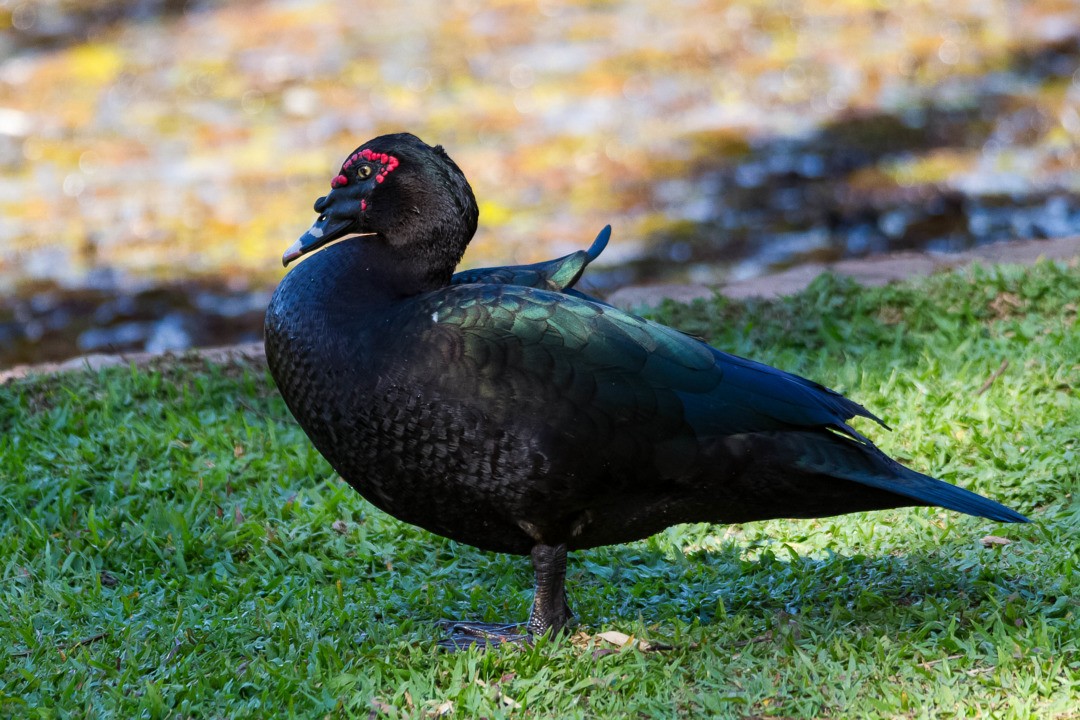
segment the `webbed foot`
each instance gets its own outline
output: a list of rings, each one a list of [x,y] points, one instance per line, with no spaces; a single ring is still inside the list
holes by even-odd
[[[485,648],[498,646],[507,643],[531,643],[532,637],[526,630],[526,626],[521,623],[490,623],[442,620],[439,625],[448,632],[449,636],[439,641],[438,645],[442,649],[454,652],[467,649],[475,644]]]
[[[549,634],[553,637],[562,631],[573,616],[566,597],[565,588],[566,556],[566,545],[551,546],[539,544],[533,548],[531,555],[536,577],[536,586],[533,605],[528,622],[523,624],[487,623],[444,620],[439,623],[450,635],[438,643],[440,648],[452,651],[464,650],[471,646],[494,647],[508,642],[513,643],[531,644],[533,638]]]

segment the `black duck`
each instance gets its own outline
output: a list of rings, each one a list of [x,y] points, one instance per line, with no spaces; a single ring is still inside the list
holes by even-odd
[[[904,506],[934,505],[1003,522],[1025,522],[1026,518],[1001,504],[901,466],[848,424],[855,415],[882,422],[860,405],[810,380],[714,349],[689,336],[593,300],[571,288],[607,241],[607,228],[590,249],[538,265],[453,272],[477,227],[478,207],[465,176],[440,146],[430,147],[411,134],[376,137],[351,154],[314,208],[319,219],[283,256],[284,264],[321,248],[285,276],[268,307],[265,330],[268,364],[289,408],[311,440],[339,474],[371,503],[401,520],[484,550],[531,555],[536,574],[535,600],[527,628],[532,635],[560,630],[572,616],[563,587],[567,551],[641,539],[679,522],[735,523],[770,518],[806,518]]]

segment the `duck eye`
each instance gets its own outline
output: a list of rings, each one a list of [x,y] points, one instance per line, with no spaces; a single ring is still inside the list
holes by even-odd
[[[367,164],[361,164],[357,169],[357,175],[359,179],[364,180],[370,177],[373,171],[371,166]]]

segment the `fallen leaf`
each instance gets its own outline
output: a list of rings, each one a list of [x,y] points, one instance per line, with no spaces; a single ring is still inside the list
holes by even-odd
[[[370,702],[370,704],[375,711],[379,713],[392,714],[394,709],[392,706],[374,697]]]
[[[1006,538],[992,535],[988,535],[980,539],[981,544],[985,547],[1000,546],[1011,544],[1013,540]]]
[[[580,630],[571,636],[570,641],[573,646],[582,649],[586,648],[593,639],[589,634]]]
[[[631,636],[618,631],[606,631],[595,636],[619,647],[623,647],[631,640]]]
[[[448,700],[439,705],[435,710],[435,717],[440,717],[452,713],[454,709],[454,705],[453,702]]]
[[[332,524],[332,529],[342,535],[346,534],[348,530],[348,527],[346,522],[340,519],[337,519]]]

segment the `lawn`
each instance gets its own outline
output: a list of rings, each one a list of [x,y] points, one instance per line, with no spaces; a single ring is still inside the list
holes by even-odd
[[[22,717],[815,717],[1080,717],[1080,398],[1080,270],[1046,263],[1030,268],[974,269],[880,289],[864,289],[828,276],[789,300],[665,305],[655,316],[725,348],[820,380],[863,402],[895,429],[858,425],[903,462],[1007,503],[1032,517],[1032,525],[1005,525],[935,509],[906,509],[809,521],[774,521],[735,526],[679,526],[642,542],[572,554],[568,583],[579,623],[572,638],[455,654],[436,651],[440,618],[525,619],[531,598],[531,570],[525,558],[484,553],[406,526],[375,510],[336,477],[291,419],[262,364],[209,365],[198,359],[164,359],[152,366],[24,380],[0,387],[0,640],[0,715]]]

